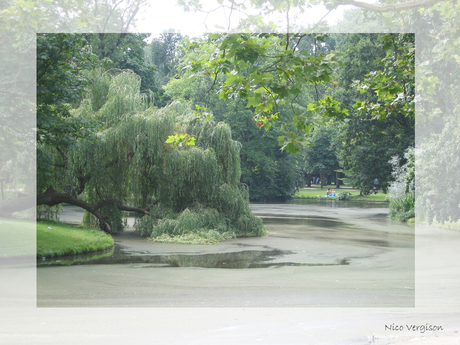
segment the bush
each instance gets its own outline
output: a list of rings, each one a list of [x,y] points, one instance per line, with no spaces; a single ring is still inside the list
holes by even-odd
[[[389,217],[401,221],[406,221],[411,218],[415,217],[415,161],[414,148],[410,147],[405,152],[404,158],[406,159],[406,163],[401,166],[399,156],[392,157],[390,162],[394,168],[392,173],[394,180],[390,185],[389,192],[390,190],[390,208]]]
[[[390,209],[389,214],[390,218],[395,219],[401,221],[406,221],[411,218],[415,217],[415,198],[413,194],[406,194],[400,197],[390,200]]]
[[[267,229],[263,225],[261,220],[251,214],[242,212],[241,216],[231,218],[229,214],[195,203],[193,207],[187,208],[183,211],[173,215],[168,213],[168,218],[158,219],[158,214],[152,214],[148,216],[144,216],[139,222],[137,228],[141,231],[141,235],[147,235],[153,238],[154,241],[176,243],[205,244],[214,243],[239,236],[261,236],[267,234]]]
[[[353,193],[347,192],[341,192],[338,196],[338,200],[346,200],[350,198],[352,194]]]

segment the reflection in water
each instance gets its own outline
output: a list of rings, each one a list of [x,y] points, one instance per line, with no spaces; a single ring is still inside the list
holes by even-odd
[[[343,228],[347,226],[347,223],[335,220],[332,218],[314,216],[316,217],[300,216],[294,216],[296,217],[288,216],[281,216],[277,215],[276,217],[267,217],[261,216],[265,224],[275,223],[290,224],[301,224],[309,226],[319,227],[332,229],[333,228],[337,228],[339,227]]]
[[[69,266],[77,264],[83,264],[87,263],[104,258],[107,258],[113,256],[115,252],[114,247],[102,252],[82,254],[70,256],[66,256],[53,258],[47,258],[43,257],[42,259],[37,259],[37,266]]]
[[[120,246],[116,245],[114,250],[110,253],[102,255],[96,255],[92,258],[87,255],[80,255],[69,258],[49,259],[38,262],[38,266],[88,265],[89,264],[148,264],[144,267],[190,267],[239,269],[248,268],[263,268],[289,266],[325,266],[348,265],[349,261],[345,258],[339,260],[335,263],[316,263],[270,262],[277,257],[293,253],[289,251],[274,250],[260,251],[252,250],[224,253],[190,254],[156,255],[141,253],[129,253],[124,251]]]

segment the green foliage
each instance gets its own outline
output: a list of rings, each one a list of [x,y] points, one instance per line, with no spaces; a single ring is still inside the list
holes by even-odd
[[[56,221],[59,219],[58,214],[63,211],[62,210],[62,206],[58,205],[50,207],[45,205],[40,205],[42,206],[37,206],[36,213],[36,218],[39,219],[43,219],[51,221]]]
[[[325,116],[342,118],[348,112],[341,109],[337,102],[328,97],[318,99],[307,108],[298,112],[291,106],[295,116],[290,119],[282,118],[280,112],[283,104],[292,104],[302,92],[302,87],[324,85],[332,81],[333,68],[338,65],[338,57],[335,53],[319,54],[318,41],[324,40],[323,36],[300,34],[230,34],[226,35],[210,34],[209,39],[215,47],[214,53],[207,59],[191,60],[188,66],[196,73],[204,72],[213,82],[212,86],[219,85],[219,98],[226,100],[239,98],[247,101],[246,106],[255,112],[254,119],[258,127],[268,129],[273,123],[278,121],[291,124],[299,131],[309,132],[310,123],[315,114]],[[296,153],[306,140],[296,132],[291,132],[284,138],[280,138],[282,148],[288,152]],[[303,48],[300,44],[305,37],[313,39],[313,46]],[[198,43],[192,43],[190,49],[196,47]]]
[[[395,198],[400,197],[406,194],[415,194],[415,151],[413,147],[410,147],[404,151],[404,159],[405,163],[401,165],[399,156],[395,156],[391,158],[390,163],[392,164],[393,172],[392,170],[393,181],[390,186],[390,197]]]
[[[178,134],[169,136],[165,143],[170,143],[175,147],[191,146],[195,145],[195,138],[191,137],[187,134]]]
[[[415,217],[415,198],[414,194],[407,194],[398,198],[390,200],[390,206],[389,217],[401,221],[406,221],[411,218]]]
[[[38,34],[37,39],[37,160],[38,182],[37,190],[41,191],[48,186],[51,180],[56,177],[56,171],[53,167],[45,152],[50,148],[64,150],[71,145],[78,139],[91,135],[95,128],[92,122],[84,118],[76,118],[70,115],[71,108],[79,103],[88,81],[82,74],[83,69],[95,67],[97,58],[91,53],[83,34]]]
[[[77,109],[71,111],[72,116],[97,122],[100,129],[95,136],[80,139],[65,152],[66,164],[63,179],[55,179],[52,184],[57,188],[66,188],[73,196],[84,195],[87,202],[93,204],[115,198],[124,204],[144,208],[150,207],[151,213],[137,223],[138,230],[145,235],[156,231],[153,235],[184,236],[193,231],[198,231],[206,241],[217,238],[213,232],[217,230],[223,240],[229,236],[244,236],[261,235],[266,230],[260,220],[250,212],[247,192],[239,183],[241,173],[239,152],[241,146],[233,139],[229,125],[196,118],[188,107],[176,102],[160,109],[151,106],[140,92],[140,78],[130,70],[113,74],[95,70],[87,75],[94,83],[88,90],[86,97]],[[120,232],[125,225],[124,215],[114,202],[102,207],[101,212],[109,216],[112,232]],[[95,218],[86,214],[84,224],[95,224]],[[52,161],[61,158],[50,150],[48,158]],[[173,144],[176,139],[177,145],[169,145],[168,137]]]
[[[411,147],[406,150],[404,155],[405,161],[404,165],[400,165],[400,159],[398,156],[392,157],[391,162],[393,169],[392,176],[393,174],[394,181],[390,183],[390,210],[389,214],[390,218],[405,221],[415,216],[415,155],[414,148]]]
[[[154,38],[150,44],[146,49],[147,54],[149,57],[151,64],[156,66],[155,76],[157,80],[158,85],[164,85],[176,74],[176,68],[183,53],[180,49],[180,41],[184,38],[180,33],[170,32],[162,32],[158,38]]]
[[[149,34],[135,33],[100,33],[96,34],[87,34],[88,41],[91,45],[93,53],[106,61],[107,68],[113,68],[123,70],[131,70],[140,77],[141,82],[140,87],[141,93],[145,94],[153,104],[160,107],[165,105],[170,100],[164,95],[164,91],[159,86],[155,79],[156,66],[147,63],[145,55],[145,49],[147,45],[146,39],[150,36]]]
[[[338,200],[348,200],[352,194],[353,193],[347,192],[340,192],[338,196]]]
[[[380,67],[381,69],[368,74],[364,81],[357,83],[359,90],[364,93],[369,89],[374,90],[377,97],[378,102],[358,102],[353,106],[360,112],[370,112],[377,118],[382,120],[389,116],[398,116],[411,119],[415,118],[415,38],[413,34],[388,34],[380,36],[380,41],[383,46],[383,50],[387,52],[385,58],[377,58],[374,63]]]
[[[85,136],[79,133],[86,127],[83,119],[75,119],[70,116],[69,111],[73,105],[78,105],[85,88],[87,81],[81,74],[83,69],[94,67],[95,57],[90,51],[88,44],[83,35],[77,34],[39,34],[37,38],[37,142],[52,145],[67,145],[76,137]]]
[[[156,223],[155,227],[150,230],[150,235],[154,241],[163,242],[186,243],[196,244],[200,243],[205,244],[210,244],[236,237],[236,233],[228,226],[227,221],[217,209],[211,208],[206,208],[201,205],[197,204],[190,209],[188,207],[174,218],[159,219]],[[140,228],[150,221],[146,218],[141,220]]]
[[[311,136],[312,146],[305,149],[306,158],[306,169],[308,173],[318,174],[323,173],[327,175],[332,174],[339,168],[339,165],[333,141],[337,134],[337,130],[330,125],[329,126],[319,127],[316,128],[312,131]]]
[[[350,108],[350,114],[344,122],[338,123],[338,134],[334,141],[340,163],[352,185],[360,189],[361,193],[367,195],[373,187],[374,178],[379,178],[379,188],[386,192],[392,171],[390,160],[395,155],[402,157],[405,149],[415,144],[415,125],[413,108],[414,90],[413,40],[411,35],[400,35],[396,38],[391,35],[363,34],[354,34],[345,36],[336,36],[338,49],[343,49],[345,67],[337,77],[338,86],[334,91],[334,96],[345,103]],[[404,62],[398,67],[400,61],[404,56]],[[356,90],[356,85],[361,86],[360,90]],[[358,100],[354,106],[352,99]]]
[[[231,100],[221,100],[213,92],[205,93],[211,88],[213,81],[203,70],[193,74],[190,69],[182,69],[196,59],[206,60],[212,53],[209,43],[203,43],[183,56],[179,66],[180,79],[173,79],[164,87],[174,99],[195,104],[196,109],[195,116],[203,120],[203,124],[212,119],[225,122],[231,126],[233,139],[241,143],[240,151],[241,161],[241,182],[249,186],[249,196],[251,200],[285,200],[293,196],[298,186],[300,172],[295,159],[285,152],[279,150],[278,137],[285,133],[279,124],[275,122],[269,131],[261,131],[253,120],[254,112],[246,108],[247,101],[239,99]],[[204,127],[197,132],[191,129],[189,133],[195,135],[197,145],[201,138],[206,138],[210,136]],[[198,136],[194,133],[203,133]],[[282,108],[283,114],[287,113]]]

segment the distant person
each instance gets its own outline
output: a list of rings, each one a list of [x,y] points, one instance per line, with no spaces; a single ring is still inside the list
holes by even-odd
[[[374,183],[374,193],[376,194],[378,191],[378,186],[379,182],[378,178],[375,178]]]
[[[331,194],[331,190],[329,189],[327,189],[327,194],[325,195],[330,196]]]

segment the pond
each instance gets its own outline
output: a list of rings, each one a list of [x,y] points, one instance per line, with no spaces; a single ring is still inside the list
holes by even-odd
[[[414,226],[388,220],[387,203],[346,202],[330,200],[295,200],[291,203],[275,204],[251,204],[253,211],[270,228],[270,235],[258,238],[242,238],[225,241],[215,245],[184,245],[155,243],[136,236],[132,230],[114,237],[116,245],[114,250],[91,257],[75,257],[41,261],[37,270],[37,305],[45,307],[117,306],[136,307],[236,307],[247,306],[260,307],[283,306],[290,307],[387,306],[410,307],[414,305]],[[66,208],[60,220],[75,221],[81,215],[72,208]]]

